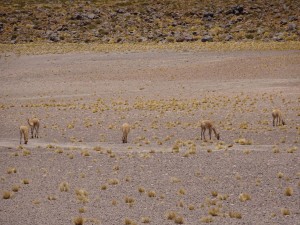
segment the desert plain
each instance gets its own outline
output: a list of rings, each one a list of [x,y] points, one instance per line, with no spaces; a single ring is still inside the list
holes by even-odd
[[[300,123],[300,50],[238,51],[197,51],[150,50],[146,51],[106,52],[86,52],[42,55],[2,53],[0,59],[0,225],[36,225],[99,224],[110,225],[133,224],[238,224],[257,225],[261,224],[298,225],[300,220],[300,158],[299,145]],[[19,125],[27,125],[26,119],[37,116],[41,122],[39,138],[30,138],[27,145],[19,143]],[[212,119],[220,136],[220,141],[213,134],[211,140],[200,140],[200,122],[204,119]],[[271,112],[276,108],[282,111],[286,125],[273,127]],[[122,143],[121,125],[127,121],[131,126],[127,144]]]

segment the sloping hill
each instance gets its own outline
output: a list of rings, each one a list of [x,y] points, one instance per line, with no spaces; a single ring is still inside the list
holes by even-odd
[[[82,42],[115,43],[154,42],[187,42],[200,41],[207,42],[260,40],[267,41],[300,41],[299,25],[300,17],[299,13],[300,1],[294,0],[255,0],[222,1],[212,0],[208,1],[200,0],[156,0],[152,1],[142,0],[105,0],[83,1],[60,0],[55,1],[45,0],[9,0],[0,4],[0,43],[21,43],[45,41],[73,43]]]

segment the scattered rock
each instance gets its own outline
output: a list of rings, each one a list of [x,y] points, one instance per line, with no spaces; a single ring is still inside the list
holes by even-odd
[[[282,33],[278,33],[274,35],[273,38],[274,41],[283,41],[284,39],[284,34]]]
[[[88,19],[95,19],[96,15],[92,13],[88,13],[87,16]]]
[[[206,21],[210,21],[213,20],[214,14],[213,12],[204,12],[203,15],[203,19],[208,20]]]
[[[227,34],[229,35],[226,35],[225,39],[223,40],[228,41],[229,41],[233,39],[233,36],[231,34]]]
[[[58,34],[53,32],[53,33],[50,34],[48,38],[50,39],[48,40],[55,42],[59,42],[60,40],[60,39],[58,35]]]
[[[287,24],[287,20],[286,19],[282,19],[280,23],[282,25],[286,25]]]
[[[244,13],[244,7],[242,5],[238,5],[236,6],[235,6],[230,9],[226,12],[226,15],[232,14],[237,15],[243,15]]]
[[[289,23],[288,25],[288,29],[286,30],[291,31],[292,31],[296,30],[297,26],[295,23]]]
[[[72,17],[71,19],[76,20],[82,20],[83,18],[83,16],[81,14],[77,13],[73,16]]]
[[[0,33],[3,32],[4,28],[4,27],[3,23],[0,23]]]
[[[210,35],[206,35],[202,37],[201,41],[204,42],[212,42],[213,40],[213,39]]]

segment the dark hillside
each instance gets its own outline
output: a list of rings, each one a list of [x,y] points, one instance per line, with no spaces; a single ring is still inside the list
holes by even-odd
[[[74,1],[68,0],[55,1],[45,0],[13,0],[7,1],[1,0],[0,9],[0,43],[19,43],[47,41],[72,43],[83,42],[113,43],[156,42],[174,42],[213,41],[213,42],[258,40],[267,41],[300,41],[299,23],[300,17],[299,13],[300,1],[296,0],[255,0],[221,1],[213,0],[209,1],[199,0],[156,0],[152,1],[140,0],[127,1],[115,0]]]

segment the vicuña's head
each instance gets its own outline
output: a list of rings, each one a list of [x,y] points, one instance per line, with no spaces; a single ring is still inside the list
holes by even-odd
[[[216,135],[217,140],[220,140],[220,134],[218,132]]]

